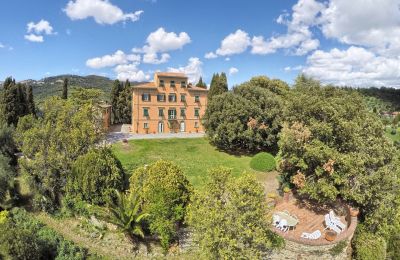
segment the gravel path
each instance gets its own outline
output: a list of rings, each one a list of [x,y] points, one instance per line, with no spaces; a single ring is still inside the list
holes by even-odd
[[[173,133],[151,134],[135,134],[119,132],[110,132],[107,136],[107,142],[112,144],[122,140],[123,139],[131,140],[148,139],[162,139],[181,138],[200,138],[205,136],[205,133]]]

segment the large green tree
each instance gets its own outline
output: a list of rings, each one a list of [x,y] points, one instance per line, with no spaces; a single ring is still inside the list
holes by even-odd
[[[202,189],[196,191],[192,197],[191,202],[188,208],[188,222],[194,230],[195,239],[199,242],[200,250],[207,259],[265,259],[272,248],[282,245],[282,239],[280,239],[269,230],[269,225],[265,216],[269,210],[266,207],[264,190],[260,183],[251,175],[245,174],[238,178],[234,178],[229,169],[221,168],[217,168],[210,171],[209,175],[209,179]]]
[[[204,88],[207,89],[207,86],[205,82],[204,83],[202,78],[201,76],[197,84],[196,83],[196,87]]]
[[[71,171],[73,162],[79,157],[95,146],[103,138],[103,130],[99,111],[91,104],[77,105],[71,101],[53,97],[45,101],[42,111],[43,115],[37,119],[32,116],[23,117],[18,124],[17,133],[20,148],[24,155],[20,160],[21,172],[29,177],[30,184],[36,193],[36,197],[37,206],[44,208],[57,206],[60,200],[60,195],[63,194],[67,176]]]
[[[280,96],[268,90],[249,83],[247,83],[237,87],[232,91],[214,97],[208,104],[206,112],[203,121],[207,133],[212,143],[222,149],[234,151],[238,149],[243,150],[255,151],[260,150],[277,150],[277,136],[281,127],[284,107],[283,102]]]
[[[4,119],[7,124],[15,126],[18,122],[19,118],[30,113],[28,104],[27,91],[25,85],[21,84],[20,83],[16,84],[14,79],[8,77],[3,84],[3,90],[1,94],[0,100],[2,104],[2,110]]]
[[[122,90],[123,89],[120,81],[119,80],[115,80],[111,91],[111,97],[112,113],[113,117],[112,118],[113,123],[120,123],[120,119],[121,117],[119,109],[119,99],[120,93]]]
[[[96,148],[91,150],[87,153],[77,158],[77,159],[73,164],[71,173],[67,177],[67,186],[66,190],[69,195],[79,198],[94,204],[101,205],[105,204],[108,199],[112,197],[114,190],[123,190],[125,178],[121,163],[113,154],[109,148]]]
[[[141,201],[144,213],[149,214],[148,220],[150,231],[154,234],[158,235],[161,241],[162,247],[167,250],[171,242],[176,239],[178,226],[182,223],[185,215],[187,205],[189,201],[191,186],[180,168],[171,162],[165,161],[159,161],[155,163],[135,170],[130,179],[130,190],[132,194],[137,194]]]

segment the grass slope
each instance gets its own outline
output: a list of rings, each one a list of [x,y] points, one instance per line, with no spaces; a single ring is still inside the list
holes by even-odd
[[[190,181],[195,186],[199,186],[207,175],[208,169],[219,166],[230,167],[236,177],[245,171],[255,173],[250,167],[251,156],[237,156],[218,151],[215,147],[211,146],[205,138],[194,138],[192,139],[163,139],[141,140],[130,140],[128,144],[118,143],[113,146],[113,150],[115,154],[119,159],[129,174],[137,167],[162,159],[171,160],[180,166]]]
[[[394,142],[396,141],[400,141],[400,126],[398,129],[397,127],[397,131],[396,135],[392,135],[391,133],[391,129],[393,128],[389,127],[386,127],[385,132],[386,136]]]

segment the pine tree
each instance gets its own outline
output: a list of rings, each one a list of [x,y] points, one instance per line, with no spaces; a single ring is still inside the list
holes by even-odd
[[[111,95],[111,101],[113,118],[112,122],[115,124],[116,123],[120,123],[120,116],[118,103],[121,90],[122,90],[121,84],[119,80],[115,80],[112,88]]]
[[[66,99],[64,100],[68,99],[68,78],[64,78],[63,86],[62,95],[62,99]]]
[[[29,85],[27,89],[27,95],[26,93],[27,102],[26,100],[27,106],[27,111],[30,115],[31,114],[35,115],[36,111],[35,106],[33,94],[33,90],[31,85]]]

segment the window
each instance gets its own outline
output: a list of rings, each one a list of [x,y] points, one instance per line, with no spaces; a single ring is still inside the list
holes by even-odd
[[[149,109],[147,108],[143,108],[143,116],[145,117],[149,117]]]
[[[166,100],[165,95],[166,94],[157,94],[157,101],[160,102],[165,102],[165,98]]]
[[[186,102],[186,95],[182,94],[181,95],[181,102]]]
[[[182,109],[181,107],[180,112],[181,117],[185,117],[186,115],[185,109],[183,107]]]
[[[159,108],[159,117],[164,117],[164,109],[163,108]]]
[[[175,81],[170,81],[170,85],[171,87],[175,87]]]
[[[164,80],[160,80],[159,85],[161,87],[165,87]]]
[[[148,123],[144,123],[144,127],[143,125],[144,129],[148,129],[149,127],[148,128]]]
[[[171,119],[176,119],[176,110],[174,109],[169,109],[168,112],[168,118]]]
[[[186,88],[186,82],[184,81],[181,82],[181,87],[184,88]]]
[[[199,117],[199,109],[197,108],[195,108],[194,112],[194,116],[197,117]]]
[[[200,98],[197,94],[195,97],[195,102],[200,102]]]
[[[142,94],[142,101],[148,102],[151,101],[151,95],[147,93],[143,93],[145,94]]]
[[[171,102],[176,102],[176,94],[169,94],[168,97],[168,101]]]
[[[195,128],[199,128],[199,126],[198,122],[195,122],[194,126]]]

